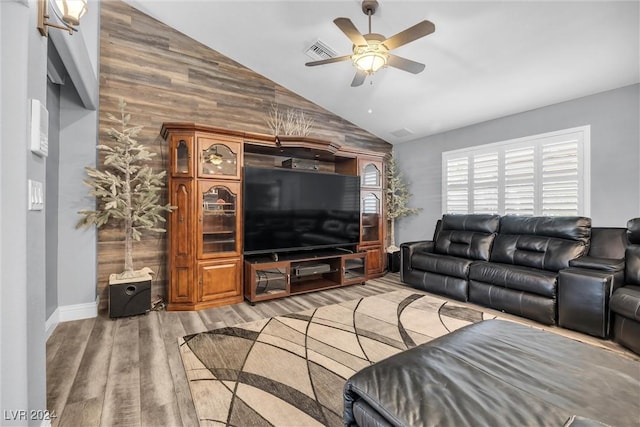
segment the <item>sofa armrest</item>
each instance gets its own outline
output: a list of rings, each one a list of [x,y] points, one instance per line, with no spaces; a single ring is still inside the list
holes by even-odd
[[[573,267],[596,270],[610,272],[614,272],[623,271],[625,267],[625,262],[624,258],[619,259],[617,258],[605,258],[589,256],[583,256],[570,261],[568,266]]]
[[[423,252],[434,253],[435,243],[432,241],[415,241],[413,242],[408,242],[402,243],[400,247],[401,251],[401,263],[403,267],[405,266],[410,267],[411,258],[414,253]]]
[[[434,241],[428,241],[423,241],[405,242],[400,245],[401,255],[401,263],[400,278],[404,283],[404,273],[411,270],[411,259],[414,253],[421,252],[426,252],[433,253],[435,245]]]

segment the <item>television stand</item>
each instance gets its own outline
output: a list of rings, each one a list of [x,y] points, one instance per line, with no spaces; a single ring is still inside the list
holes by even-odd
[[[256,302],[309,292],[357,284],[364,284],[366,277],[367,253],[330,250],[323,251],[312,251],[304,253],[282,254],[271,254],[271,256],[245,256],[244,266],[245,270],[244,296],[252,305]]]

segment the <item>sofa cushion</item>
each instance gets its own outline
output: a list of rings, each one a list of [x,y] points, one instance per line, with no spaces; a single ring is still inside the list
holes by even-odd
[[[500,223],[498,215],[443,215],[441,227],[437,235],[435,247],[435,252],[440,254],[460,257],[477,260],[488,260],[491,247]]]
[[[471,260],[445,255],[422,252],[413,253],[411,260],[411,267],[419,270],[465,279],[468,277],[469,267],[473,261]]]
[[[529,217],[505,216],[501,218],[500,231],[494,241],[490,259],[493,262],[517,265],[552,271],[558,271],[569,266],[569,261],[585,254],[590,237],[591,219],[583,217]]]
[[[524,216],[506,215],[501,218],[500,225],[500,234],[519,234],[543,236],[575,241],[585,244],[589,242],[591,235],[591,219],[586,217],[572,216],[559,217],[545,216]]]
[[[634,286],[626,286],[616,290],[610,300],[610,310],[629,319],[631,319],[640,322],[640,287]]]
[[[624,258],[624,254],[625,250],[628,245],[627,230],[626,228],[606,227],[592,227],[588,255],[594,257],[602,258],[619,259]]]
[[[556,294],[557,273],[534,268],[487,262],[478,261],[473,263],[470,267],[469,272],[469,279],[494,285],[498,285],[508,289],[512,289],[554,298]]]

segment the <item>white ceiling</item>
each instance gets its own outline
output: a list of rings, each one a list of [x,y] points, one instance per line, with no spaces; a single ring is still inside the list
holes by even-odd
[[[340,55],[351,54],[351,41],[331,22],[337,17],[349,17],[362,33],[367,33],[367,19],[358,0],[234,1],[210,0],[125,0],[131,5],[298,94],[391,143],[403,142],[484,121],[640,82],[640,3],[636,1],[427,1],[379,0],[380,8],[372,19],[372,31],[389,37],[424,19],[432,21],[436,27],[435,33],[394,50],[395,54],[426,64],[426,69],[416,76],[390,67],[379,71],[358,88],[349,87],[355,71],[350,61],[314,67],[304,66],[311,59],[303,52],[318,39],[331,47]],[[412,135],[397,138],[392,132],[407,128]]]

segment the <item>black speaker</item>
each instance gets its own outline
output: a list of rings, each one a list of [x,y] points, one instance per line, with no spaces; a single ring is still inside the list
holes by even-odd
[[[297,169],[312,170],[319,170],[319,160],[296,159],[293,158],[282,161],[282,167],[285,168]]]
[[[146,281],[109,285],[109,318],[123,317],[144,314],[150,310],[151,302],[151,280]]]
[[[387,263],[388,271],[394,273],[399,272],[401,268],[401,264],[400,251],[395,251],[397,252],[387,253],[388,260]]]

